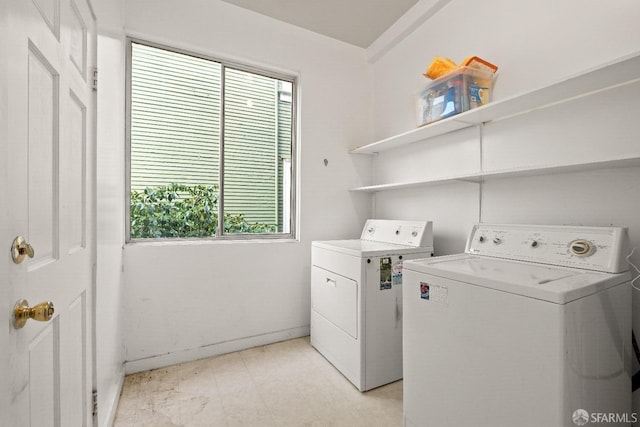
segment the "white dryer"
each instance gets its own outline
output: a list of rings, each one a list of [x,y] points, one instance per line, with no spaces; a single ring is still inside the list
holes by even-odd
[[[463,254],[405,262],[404,270],[404,425],[413,427],[470,425],[500,427],[572,427],[607,418],[610,426],[631,425],[631,287],[625,259],[628,237],[626,228],[550,226],[496,225],[480,224],[473,228]]]
[[[325,241],[313,241],[312,246],[311,300],[311,344],[362,392],[398,380],[402,378],[402,264],[403,260],[433,256],[432,222],[417,221],[367,220],[360,239]]]

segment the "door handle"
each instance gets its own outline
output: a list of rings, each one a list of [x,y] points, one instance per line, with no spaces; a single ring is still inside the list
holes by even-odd
[[[330,284],[331,286],[335,287],[337,286],[337,282],[336,279],[332,279],[328,277],[326,279],[326,283]]]
[[[21,236],[17,236],[13,241],[11,250],[12,258],[15,264],[19,264],[23,262],[24,258],[28,256],[33,259],[35,253],[32,246]]]
[[[14,326],[17,330],[23,328],[29,319],[45,322],[50,320],[54,313],[54,306],[51,301],[43,302],[32,307],[30,307],[27,301],[23,299],[17,302],[14,307]]]

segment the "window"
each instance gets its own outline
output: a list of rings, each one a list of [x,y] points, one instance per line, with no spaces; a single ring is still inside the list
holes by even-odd
[[[296,166],[295,151],[295,78],[253,68],[211,59],[139,41],[128,40],[128,111],[129,239],[227,237],[262,237],[289,238],[294,235]]]

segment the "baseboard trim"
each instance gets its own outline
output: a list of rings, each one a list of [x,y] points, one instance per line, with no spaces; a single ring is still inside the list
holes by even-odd
[[[278,342],[301,337],[308,336],[310,332],[309,325],[295,328],[227,341],[204,346],[199,348],[183,350],[141,359],[126,361],[124,366],[125,370],[125,374],[130,374],[164,367],[168,366],[220,355],[259,346],[271,344]]]

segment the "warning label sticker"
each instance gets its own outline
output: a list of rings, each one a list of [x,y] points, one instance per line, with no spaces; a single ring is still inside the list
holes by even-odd
[[[403,264],[401,260],[397,260],[399,261],[394,262],[392,268],[392,285],[394,286],[403,284],[402,283]]]
[[[431,285],[428,285],[430,284],[424,282],[420,282],[420,293],[421,299],[429,300],[430,298],[430,289]]]
[[[381,257],[380,260],[380,290],[386,290],[392,288],[392,262],[390,257]]]
[[[436,303],[448,305],[448,287],[443,285],[438,285],[425,282],[420,282],[420,299],[427,300]]]

